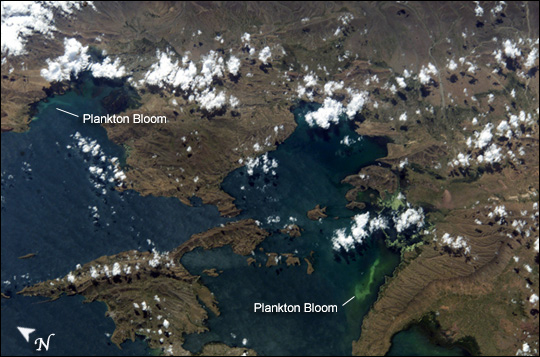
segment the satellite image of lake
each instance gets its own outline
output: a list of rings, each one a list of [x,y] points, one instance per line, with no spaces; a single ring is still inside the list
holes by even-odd
[[[1,272],[2,303],[2,355],[390,355],[538,355],[539,312],[538,175],[538,3],[474,2],[339,2],[317,3],[267,2],[6,2],[2,2]]]

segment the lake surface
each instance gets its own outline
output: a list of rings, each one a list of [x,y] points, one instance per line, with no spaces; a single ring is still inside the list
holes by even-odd
[[[220,304],[222,315],[209,321],[211,333],[187,336],[186,347],[196,352],[205,342],[221,340],[228,344],[242,346],[242,339],[247,339],[247,345],[262,354],[306,355],[342,355],[351,353],[351,342],[359,336],[362,319],[375,299],[378,288],[399,262],[399,256],[387,250],[381,240],[369,240],[362,250],[344,256],[332,250],[331,237],[336,229],[350,226],[352,216],[356,213],[346,208],[345,192],[352,187],[340,183],[345,176],[355,173],[362,167],[385,155],[385,149],[373,141],[360,138],[353,130],[352,122],[344,121],[326,130],[310,128],[304,120],[304,114],[318,107],[303,102],[294,110],[298,126],[294,133],[273,152],[268,153],[268,161],[277,162],[274,175],[257,166],[251,176],[244,167],[231,173],[223,182],[223,189],[237,199],[236,203],[243,211],[240,218],[256,218],[272,235],[261,245],[265,252],[256,251],[254,257],[263,267],[247,267],[246,258],[233,255],[230,248],[205,252],[200,250],[186,255],[182,261],[192,272],[198,274],[204,269],[214,267],[224,272],[217,278],[203,276],[203,281],[214,293]],[[256,301],[269,304],[284,303],[302,305],[306,302],[337,305],[338,313],[253,313],[253,305]],[[313,250],[315,272],[311,276],[306,274],[307,264],[302,260],[301,266],[287,268],[284,257],[277,267],[265,268],[266,252],[293,253],[302,258],[310,255]],[[304,229],[301,237],[292,239],[277,231],[293,221]],[[328,218],[318,221],[308,220],[306,213],[316,205],[327,206]],[[349,146],[341,143],[345,135],[357,142]],[[359,297],[342,308],[343,303],[355,295]]]
[[[264,355],[325,354],[336,355],[351,354],[351,342],[359,337],[362,320],[375,300],[378,289],[399,262],[399,256],[386,248],[380,237],[373,237],[355,251],[337,252],[332,249],[331,236],[336,229],[350,226],[354,212],[345,208],[345,194],[350,187],[339,182],[385,154],[385,149],[374,141],[357,136],[351,122],[345,120],[326,131],[311,128],[304,122],[304,114],[318,106],[302,102],[294,111],[299,128],[275,151],[267,154],[267,160],[278,165],[264,172],[263,163],[253,169],[253,175],[244,167],[232,172],[223,183],[223,189],[234,197],[243,214],[233,219],[255,218],[272,234],[253,255],[257,264],[248,267],[246,258],[233,254],[229,247],[208,251],[196,250],[184,256],[182,263],[195,275],[210,267],[224,271],[217,279],[202,275],[202,280],[216,296],[222,314],[218,317],[210,316],[208,333],[187,336],[185,347],[197,352],[205,342],[219,341],[235,346],[245,345]],[[216,207],[201,205],[189,208],[173,198],[143,197],[133,191],[119,192],[114,189],[115,183],[98,182],[89,170],[92,165],[107,171],[107,160],[113,157],[123,159],[123,149],[109,142],[104,129],[97,125],[82,124],[81,120],[57,111],[57,107],[79,114],[85,113],[106,114],[99,101],[113,88],[87,80],[82,90],[55,97],[39,105],[36,117],[28,133],[2,133],[1,175],[2,291],[12,296],[10,300],[2,299],[2,354],[25,355],[33,353],[33,345],[22,338],[15,326],[37,328],[31,339],[55,333],[48,353],[64,355],[107,354],[149,354],[143,341],[125,343],[122,350],[111,344],[108,335],[115,329],[112,320],[104,316],[106,308],[102,303],[81,304],[81,297],[65,297],[51,303],[42,303],[44,299],[16,296],[16,292],[37,282],[65,275],[78,264],[130,249],[149,250],[154,247],[160,251],[173,249],[194,234],[232,220],[220,217]],[[254,302],[300,304],[309,303],[338,305],[337,313],[253,313]],[[283,258],[277,267],[265,268],[266,252],[292,253],[301,258],[313,255],[315,272],[311,275],[306,274],[307,266],[303,259],[301,266],[287,267]],[[78,147],[77,131],[88,142],[97,141],[101,151],[97,158]],[[317,204],[327,207],[328,218],[318,221],[310,221],[305,214]],[[278,232],[283,226],[294,222],[304,229],[301,237],[292,239]],[[22,260],[17,258],[28,253],[38,253],[35,258]],[[341,142],[348,136],[354,143],[348,146]],[[345,306],[340,306],[353,296],[357,297]]]

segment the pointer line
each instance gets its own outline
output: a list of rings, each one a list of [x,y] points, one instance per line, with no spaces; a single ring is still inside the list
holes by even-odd
[[[80,117],[77,115],[64,110],[57,108],[56,109],[60,111],[71,115],[76,117]]]
[[[344,306],[355,298],[355,296],[352,297],[343,304],[342,306]]]

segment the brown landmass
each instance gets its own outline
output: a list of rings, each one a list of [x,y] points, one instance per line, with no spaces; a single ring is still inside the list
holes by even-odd
[[[236,347],[231,347],[226,345],[222,343],[211,343],[204,345],[200,353],[196,354],[199,356],[257,356],[257,352],[251,349]]]
[[[469,167],[456,168],[449,164],[460,151],[474,157],[479,150],[465,146],[465,138],[489,123],[496,123],[506,117],[505,109],[513,100],[508,97],[506,90],[526,87],[533,82],[509,85],[509,81],[513,74],[503,67],[500,74],[494,74],[487,66],[477,71],[474,77],[472,93],[477,93],[479,101],[472,106],[470,97],[463,99],[464,73],[457,75],[462,86],[458,88],[450,73],[438,86],[429,85],[432,94],[426,98],[438,108],[437,126],[430,126],[426,121],[430,116],[424,116],[416,122],[406,122],[406,129],[395,124],[378,122],[371,116],[359,125],[358,131],[365,135],[389,137],[394,141],[388,144],[388,156],[377,161],[390,165],[393,171],[400,171],[399,185],[410,203],[433,209],[428,215],[434,230],[426,235],[423,244],[402,253],[403,261],[380,291],[378,299],[363,322],[361,338],[353,343],[353,355],[383,355],[389,350],[392,336],[434,311],[445,335],[453,342],[472,336],[484,355],[515,355],[525,342],[537,347],[538,323],[537,308],[527,300],[533,293],[538,294],[538,253],[532,248],[538,237],[538,217],[529,214],[539,192],[538,170],[538,121],[517,131],[522,133],[508,142],[500,139],[499,144],[507,150],[514,151],[521,147],[524,153],[518,162],[504,159],[501,164],[485,165],[472,163]],[[518,100],[523,111],[533,111],[538,100],[536,83],[521,94],[525,97]],[[440,239],[445,233],[466,239],[471,253],[442,244]],[[491,119],[476,126],[470,124],[475,111],[472,107],[482,112],[490,112]],[[504,206],[508,215],[503,217],[492,216],[496,206]],[[488,89],[497,100],[490,102],[481,93]],[[443,117],[460,131],[441,127],[444,123]],[[450,105],[443,97],[463,98]],[[405,157],[409,163],[399,167]],[[521,223],[530,228],[525,229],[519,228]],[[505,90],[497,91],[500,86],[507,86]],[[393,134],[399,129],[400,135]]]
[[[266,265],[264,266],[268,267],[277,266],[279,262],[278,260],[279,254],[277,253],[269,252],[271,253],[266,253],[267,257]]]
[[[283,254],[286,258],[286,262],[287,266],[299,266],[300,264],[300,259],[293,254],[289,253],[285,254]]]
[[[297,266],[301,266],[301,259],[292,253],[280,253],[270,252],[265,254],[267,257],[265,265],[266,268],[272,267],[276,267],[283,263],[281,257],[285,257],[285,263],[288,267],[293,266],[293,267]],[[313,258],[313,254],[312,253],[309,258],[305,258],[308,266],[307,269],[309,275],[313,272],[312,262]],[[251,257],[247,259],[248,266],[253,264],[255,267],[256,259]],[[258,267],[260,268],[263,266],[259,263]]]
[[[362,13],[366,10],[377,14],[377,8],[364,9],[357,7],[345,10],[340,4],[303,4],[283,3],[277,6],[265,3],[216,3],[166,2],[122,3],[98,2],[95,10],[88,8],[68,16],[55,18],[55,38],[34,34],[26,44],[33,49],[22,56],[5,56],[2,62],[2,131],[23,131],[28,129],[33,104],[53,93],[62,93],[77,83],[48,83],[39,74],[47,60],[62,55],[62,39],[72,37],[96,50],[105,50],[110,58],[119,58],[135,83],[143,79],[146,72],[157,60],[156,51],[168,51],[180,59],[185,53],[195,60],[213,50],[225,56],[225,49],[232,51],[241,61],[240,73],[237,77],[225,76],[214,81],[211,86],[241,99],[238,108],[228,108],[215,113],[209,113],[187,100],[189,95],[178,88],[151,86],[133,88],[140,97],[141,107],[126,110],[117,94],[103,103],[111,114],[156,113],[167,116],[170,123],[146,125],[104,125],[111,140],[126,147],[128,152],[126,163],[127,186],[145,195],[176,197],[189,206],[192,196],[200,197],[204,203],[216,205],[224,216],[233,216],[239,213],[231,197],[220,189],[220,183],[227,174],[242,165],[238,160],[256,156],[273,149],[293,132],[296,126],[290,108],[295,102],[296,79],[306,71],[299,64],[314,62],[313,53],[318,53],[317,63],[334,72],[346,82],[359,81],[358,76],[377,74],[383,78],[392,75],[388,68],[372,68],[367,60],[352,60],[347,74],[338,66],[334,58],[346,50],[332,41],[325,43],[309,32],[334,33],[336,20],[346,11]],[[265,44],[283,49],[274,48],[271,65],[263,65],[258,59],[247,56],[241,37],[244,32],[253,32],[254,27],[261,29],[252,34],[251,45],[260,50]],[[361,36],[353,26],[343,26],[349,37],[337,41],[357,42]],[[314,17],[308,28],[297,19],[299,13]],[[218,33],[228,41],[224,44],[213,40]],[[284,73],[289,73],[293,80],[283,80]],[[287,72],[291,64],[298,72]],[[260,151],[253,148],[256,143],[261,145]],[[302,35],[302,46],[297,44]],[[193,148],[190,153],[186,152],[187,147]],[[274,133],[275,126],[281,129]]]
[[[358,174],[348,176],[341,182],[354,186],[354,188],[348,191],[345,198],[350,202],[347,206],[349,209],[358,208],[363,209],[365,206],[364,202],[359,201],[358,194],[365,191],[369,188],[377,191],[382,199],[386,198],[387,193],[392,194],[396,192],[399,184],[399,178],[389,169],[373,165],[362,168]]]
[[[302,229],[297,225],[295,224],[291,224],[286,227],[280,230],[281,233],[286,234],[287,234],[292,238],[300,237]]]
[[[307,217],[312,220],[318,220],[324,218],[328,217],[327,216],[325,212],[327,207],[322,207],[322,209],[318,203],[316,206],[316,207],[311,210],[310,209],[307,213]]]
[[[220,272],[218,272],[216,268],[211,268],[213,269],[204,269],[202,273],[208,276],[213,277],[218,277],[222,271]]]
[[[27,254],[26,254],[22,256],[18,257],[18,259],[28,259],[32,258],[36,256],[36,253],[29,253]]]
[[[205,232],[193,235],[187,242],[176,248],[173,254],[179,258],[186,253],[191,251],[196,248],[202,248],[206,250],[222,247],[226,245],[230,245],[234,253],[245,256],[251,253],[256,247],[260,243],[270,234],[259,227],[253,219],[248,219],[231,223],[227,223],[225,226],[213,228]]]
[[[538,275],[522,269],[525,263],[535,267],[534,271],[538,271],[538,265],[534,263],[535,253],[531,246],[531,239],[517,233],[511,225],[500,225],[487,217],[485,211],[474,209],[455,210],[437,228],[467,237],[473,256],[432,244],[423,246],[419,252],[403,262],[381,291],[377,301],[364,321],[362,334],[357,342],[353,343],[353,354],[358,355],[382,355],[389,349],[392,336],[406,327],[413,321],[419,321],[427,312],[436,311],[438,320],[449,338],[454,341],[473,335],[484,355],[506,355],[521,347],[524,330],[532,335],[538,332],[538,316],[531,313],[520,304],[513,304],[509,301],[521,301],[523,296],[531,296],[530,288],[538,287]],[[516,204],[511,207],[519,214],[514,218],[520,218],[519,208],[523,209],[530,205]],[[471,222],[471,216],[487,223],[480,226]],[[520,264],[514,260],[513,256],[521,256]],[[507,326],[502,328],[503,320]]]
[[[314,269],[312,263],[308,258],[304,258],[304,259],[306,262],[308,266],[307,269],[307,274],[310,275],[314,272]]]

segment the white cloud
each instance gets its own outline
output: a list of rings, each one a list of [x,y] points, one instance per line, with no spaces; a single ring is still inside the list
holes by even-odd
[[[480,133],[476,132],[475,133],[476,141],[474,144],[476,148],[483,148],[487,146],[491,141],[493,137],[491,131],[493,127],[493,125],[494,124],[488,123]]]
[[[115,262],[113,266],[112,276],[116,276],[121,274],[121,268],[119,263],[117,262]]]
[[[488,214],[488,218],[493,218],[497,217],[502,218],[506,217],[508,215],[506,211],[506,209],[504,205],[498,205],[500,206],[496,206],[494,210]]]
[[[227,63],[227,68],[229,72],[230,73],[235,76],[237,75],[240,67],[240,61],[237,57],[233,56],[232,55]]]
[[[376,232],[374,231],[379,230],[386,229],[388,226],[388,222],[385,217],[379,216],[371,220],[370,221],[370,231],[372,232]]]
[[[501,136],[506,137],[509,139],[511,138],[513,133],[507,121],[505,120],[503,120],[497,127],[497,133]]]
[[[254,169],[260,166],[265,174],[268,174],[270,171],[274,176],[276,173],[275,169],[278,167],[278,161],[275,159],[269,159],[268,154],[269,153],[265,153],[265,154],[255,159],[251,158],[247,158],[245,164],[247,171],[248,175],[251,176],[254,174]],[[254,150],[260,151],[255,147],[254,144]]]
[[[477,159],[479,163],[480,163],[484,162],[492,164],[493,163],[499,162],[503,159],[503,155],[501,150],[497,145],[493,144],[485,151],[483,157],[481,154]]]
[[[315,125],[325,129],[328,129],[332,123],[339,123],[339,115],[341,115],[343,111],[343,105],[337,101],[327,97],[325,99],[323,104],[317,111],[308,113],[305,117],[307,123],[312,127]]]
[[[229,102],[232,108],[237,108],[240,103],[240,102],[237,97],[236,97],[232,95],[229,98]]]
[[[352,220],[352,224],[348,234],[346,228],[343,228],[335,230],[331,239],[332,241],[333,249],[338,250],[342,248],[347,251],[352,248],[353,248],[355,243],[361,244],[372,232],[388,228],[388,221],[383,216],[378,216],[370,220],[370,213],[366,211],[366,213],[355,215]]]
[[[334,91],[343,89],[344,85],[344,83],[342,80],[341,82],[329,81],[324,85],[324,89],[325,93],[329,96],[332,96],[334,92]],[[315,82],[313,85],[317,84],[316,83],[316,80]],[[306,81],[306,78],[303,79]]]
[[[252,36],[248,33],[244,33],[241,37],[241,41],[245,43],[249,43],[250,41],[250,37]]]
[[[483,16],[484,12],[483,8],[480,6],[479,1],[475,1],[476,5],[475,10],[475,14],[478,18],[479,17]]]
[[[70,79],[71,75],[77,76],[79,72],[83,71],[88,67],[89,55],[87,54],[88,46],[84,46],[75,39],[71,38],[72,39],[64,39],[64,43],[65,53],[53,61],[49,59],[47,60],[48,68],[42,69],[41,74],[48,82],[66,80]]]
[[[308,125],[312,127],[315,125],[324,129],[328,129],[332,123],[335,124],[339,122],[340,115],[346,114],[349,119],[353,119],[356,114],[361,111],[368,99],[368,92],[366,91],[358,92],[349,88],[347,90],[351,98],[349,104],[345,107],[339,102],[328,97],[325,98],[322,106],[317,111],[308,113],[305,117]],[[309,83],[313,80],[307,76],[303,79]],[[303,91],[298,93],[306,92],[304,87]]]
[[[305,82],[305,86],[308,87],[312,87],[316,85],[317,85],[317,80],[315,76],[311,73],[305,76],[304,75],[303,81]]]
[[[400,169],[402,169],[407,165],[409,164],[408,159],[409,158],[405,158],[405,159],[400,161],[399,166]]]
[[[418,76],[421,83],[424,84],[430,83],[429,82],[431,78],[431,75],[436,75],[438,72],[437,68],[431,63],[429,63],[427,67],[423,66],[422,67]]]
[[[53,33],[56,29],[54,22],[54,14],[55,10],[60,16],[67,16],[73,13],[73,10],[81,10],[82,1],[2,1],[1,6],[1,51],[6,54],[16,56],[26,53],[25,47],[28,37],[35,33],[40,33],[49,38],[53,38]],[[90,7],[94,8],[93,2],[88,2]]]
[[[456,156],[458,157],[452,162],[453,166],[459,166],[468,167],[470,164],[469,159],[470,161],[470,156],[462,153],[460,153]]]
[[[197,76],[198,84],[197,84],[198,88],[204,88],[211,84],[214,77],[223,77],[223,73],[224,67],[223,62],[223,58],[217,55],[216,51],[210,51],[206,56],[202,56],[202,61],[201,76]]]
[[[225,70],[225,64],[223,58],[214,51],[210,51],[207,55],[202,56],[200,64],[202,68],[198,71],[197,66],[185,56],[182,60],[182,67],[177,59],[174,63],[169,53],[157,51],[158,62],[152,65],[150,69],[146,74],[143,80],[138,83],[142,84],[145,83],[162,87],[165,83],[175,87],[179,87],[186,92],[190,92],[188,99],[191,102],[195,101],[204,109],[210,111],[216,110],[222,108],[226,102],[226,96],[224,91],[219,92],[214,88],[211,87],[214,78],[223,78]],[[237,74],[240,66],[240,60],[232,55],[227,64],[228,71],[234,75]],[[232,107],[238,106],[239,102],[236,97],[230,96],[229,101]]]
[[[525,64],[524,64],[526,68],[529,68],[534,66],[536,61],[538,57],[538,48],[533,48],[531,52],[528,55]]]
[[[271,47],[267,46],[263,48],[259,54],[259,60],[265,64],[269,63],[268,62],[268,59],[271,58],[271,53],[270,48]]]
[[[348,89],[348,92],[351,97],[351,99],[347,106],[346,111],[347,116],[351,119],[359,112],[363,109],[363,107],[368,101],[368,95],[369,95],[367,91],[363,91],[359,92],[352,90]]]
[[[152,65],[150,69],[145,76],[145,80],[147,84],[153,85],[157,85],[162,87],[164,83],[170,83],[175,75],[175,70],[179,62],[173,64],[170,57],[165,52],[161,53],[158,50],[157,54],[159,58],[158,62]]]
[[[448,233],[446,233],[441,237],[440,244],[448,246],[454,250],[458,250],[463,249],[466,254],[470,253],[470,249],[471,249],[466,239],[461,236],[453,237]]]
[[[340,15],[338,19],[342,24],[346,26],[347,25],[354,19],[354,15],[351,13],[346,13],[341,15]]]
[[[345,228],[339,229],[335,231],[332,240],[333,248],[338,251],[341,247],[347,251],[353,247],[355,243],[361,243],[368,236],[369,232],[367,228],[369,221],[369,213],[365,213],[354,216],[350,234],[347,234]]]
[[[509,39],[508,39],[503,42],[504,50],[504,52],[507,57],[514,58],[521,56],[521,52],[519,48],[518,49],[517,44]]]
[[[211,90],[207,89],[202,92],[197,101],[203,109],[210,111],[218,110],[224,106],[226,102],[226,98],[224,92],[216,93],[218,92],[214,89]]]
[[[95,63],[90,65],[90,69],[92,73],[93,77],[100,78],[98,77],[113,78],[120,78],[126,75],[125,67],[120,65],[120,61],[118,57],[113,63],[108,56],[102,63]]]
[[[419,207],[418,211],[413,208],[409,208],[394,218],[394,222],[396,227],[397,232],[400,233],[412,226],[416,226],[417,228],[421,228],[424,224],[424,218],[423,209]]]
[[[346,135],[341,141],[340,139],[340,144],[347,145],[345,146],[350,146],[358,141],[354,139],[353,139],[348,135]]]

